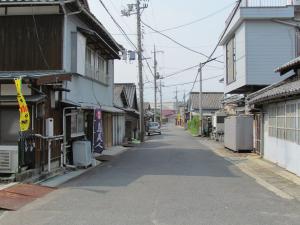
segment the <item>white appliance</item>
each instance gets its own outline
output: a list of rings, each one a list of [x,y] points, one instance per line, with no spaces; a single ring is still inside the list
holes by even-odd
[[[11,174],[19,172],[18,171],[18,146],[0,146],[0,173],[11,173]]]
[[[54,119],[52,118],[47,118],[46,121],[46,136],[49,137],[53,137],[54,135]]]
[[[73,162],[75,166],[82,167],[87,167],[91,165],[92,163],[92,157],[91,146],[91,142],[89,141],[76,141],[72,143],[73,155]]]
[[[224,125],[225,119],[227,115],[225,112],[216,112],[213,116],[212,120],[213,120],[212,122],[214,129],[215,132],[219,133],[223,133],[224,131]]]
[[[233,116],[225,118],[225,124],[224,143],[225,147],[234,151],[252,151],[253,149],[253,116],[249,115],[240,115],[238,116]]]

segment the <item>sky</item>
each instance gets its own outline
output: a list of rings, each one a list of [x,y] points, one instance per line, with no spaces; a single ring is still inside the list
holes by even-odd
[[[235,5],[236,0],[216,0],[218,1],[194,0],[183,1],[177,0],[149,0],[148,7],[142,12],[142,21],[157,30],[161,30],[185,24],[196,20],[200,20],[199,22],[176,29],[163,32],[182,44],[196,51],[209,55],[216,45],[225,26],[225,21]],[[154,45],[156,45],[156,50],[163,51],[163,53],[157,53],[158,71],[163,77],[186,68],[197,65],[201,62],[204,62],[206,58],[199,54],[187,50],[172,42],[160,34],[152,32],[149,28],[143,25],[143,55],[147,58],[153,72],[153,53]],[[162,79],[162,84],[163,102],[171,101],[175,101],[176,89],[177,88],[179,101],[183,100],[184,93],[186,93],[186,99],[192,88],[193,84],[182,85],[185,83],[194,81],[197,74],[198,68],[193,69],[168,78]],[[128,4],[135,3],[135,0],[102,0],[114,18],[128,35],[132,42],[137,46],[136,25],[136,16],[127,17],[121,16],[121,10],[126,8]],[[90,5],[90,9],[112,35],[116,41],[129,50],[135,50],[133,46],[124,37],[98,0],[88,0]],[[224,84],[219,82],[224,72],[224,63],[213,61],[203,71],[203,91],[224,91]],[[134,83],[138,84],[138,78],[137,61],[130,62],[122,60],[115,60],[115,83]],[[154,102],[154,91],[153,76],[144,61],[144,78],[145,85],[144,100],[150,102]],[[220,61],[224,61],[223,54],[223,48],[219,47],[214,55]],[[199,91],[199,82],[197,82],[194,87],[193,91]]]

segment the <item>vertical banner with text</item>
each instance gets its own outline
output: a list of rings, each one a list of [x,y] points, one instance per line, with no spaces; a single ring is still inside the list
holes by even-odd
[[[93,149],[95,153],[102,153],[102,152],[104,149],[103,130],[102,123],[102,113],[101,109],[98,108],[94,110],[94,136],[93,145]]]
[[[23,132],[28,130],[30,125],[30,116],[28,108],[24,97],[22,91],[22,80],[20,79],[15,79],[15,83],[17,94],[17,98],[19,106],[20,118],[20,131]]]

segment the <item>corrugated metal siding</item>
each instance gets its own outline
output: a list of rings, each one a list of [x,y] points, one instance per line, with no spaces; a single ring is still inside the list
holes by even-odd
[[[246,21],[246,34],[247,40],[246,44],[247,54],[247,84],[257,84],[261,85],[263,84],[267,85],[275,83],[283,79],[277,74],[274,71],[275,68],[289,61],[295,57],[295,28],[288,26],[276,23],[269,21]]]
[[[4,71],[49,70],[47,69],[57,70],[62,69],[62,16],[58,15],[42,15],[40,16],[35,16],[37,30],[35,30],[34,20],[32,16],[18,16],[0,17],[0,50],[0,70]],[[45,61],[43,58],[44,55]]]

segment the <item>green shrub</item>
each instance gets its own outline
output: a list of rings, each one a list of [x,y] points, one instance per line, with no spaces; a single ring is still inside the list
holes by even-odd
[[[197,135],[198,135],[199,131],[199,127],[200,121],[199,116],[194,116],[193,115],[192,120],[188,121],[188,130],[192,133],[190,134]]]

